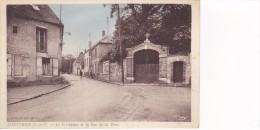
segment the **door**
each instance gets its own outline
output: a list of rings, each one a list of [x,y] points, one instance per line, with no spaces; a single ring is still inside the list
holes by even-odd
[[[183,71],[184,65],[183,67],[184,63],[181,61],[177,61],[179,62],[174,62],[173,65],[173,82],[176,83],[182,83],[183,81]]]
[[[148,83],[157,82],[159,78],[159,53],[155,51],[151,50],[143,50],[136,52],[134,55],[134,72],[135,82],[140,83]]]

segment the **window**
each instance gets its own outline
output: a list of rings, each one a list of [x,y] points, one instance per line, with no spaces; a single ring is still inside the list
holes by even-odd
[[[36,51],[39,52],[47,52],[47,30],[43,28],[36,27]]]
[[[13,26],[13,33],[17,33],[18,31],[18,27],[17,26]]]
[[[96,64],[94,62],[94,67],[92,68],[94,68],[93,72],[96,73]]]
[[[97,48],[95,48],[95,57],[97,57]]]
[[[104,74],[108,74],[109,72],[109,61],[105,61],[105,63],[104,61],[102,66],[103,66],[102,70],[103,68],[103,72],[102,73]]]
[[[58,74],[58,59],[50,57],[51,58],[45,57],[37,57],[36,68],[37,72],[37,76],[57,76]]]

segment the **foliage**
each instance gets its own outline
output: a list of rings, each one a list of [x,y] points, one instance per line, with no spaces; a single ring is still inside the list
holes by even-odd
[[[71,72],[72,74],[73,67],[73,63],[75,59],[73,56],[74,55],[69,54],[67,55],[62,57],[61,64],[61,72],[70,74]]]
[[[130,4],[122,5],[114,4],[109,7],[111,7],[111,17],[117,15],[118,10],[118,6],[120,6],[120,12],[121,18],[117,20],[116,25],[116,29],[114,33],[114,42],[113,46],[109,52],[108,51],[108,56],[104,57],[104,59],[109,59],[113,61],[119,61],[119,47],[120,43],[119,34],[119,26],[117,26],[120,19],[120,24],[122,47],[123,47],[124,57],[126,56],[125,48],[131,47],[141,43],[145,40],[145,34],[147,33],[151,34],[149,40],[153,43],[168,46],[171,54],[184,54],[186,55],[190,53],[191,31],[191,5],[177,4]]]

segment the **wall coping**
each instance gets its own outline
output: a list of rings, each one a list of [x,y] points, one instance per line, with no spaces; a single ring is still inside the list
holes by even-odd
[[[133,57],[134,53],[141,50],[145,50],[148,49],[157,51],[159,54],[160,55],[162,54],[166,54],[167,57],[168,53],[168,47],[163,46],[152,43],[148,41],[146,41],[142,43],[137,45],[130,48],[126,48],[126,50],[129,52],[127,57]]]

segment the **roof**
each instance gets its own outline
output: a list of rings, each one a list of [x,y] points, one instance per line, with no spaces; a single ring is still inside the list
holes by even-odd
[[[111,36],[106,35],[104,36],[91,47],[91,49],[98,45],[99,44],[103,43],[106,44],[112,44],[113,43],[112,38]]]
[[[50,8],[48,5],[43,5],[44,4],[40,5],[7,5],[7,17],[11,17],[13,16],[23,18],[28,18],[32,19],[46,22],[58,25],[63,26],[62,22],[60,20]]]

